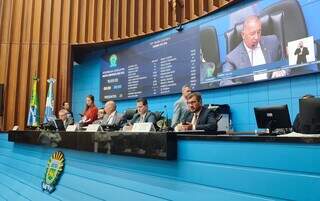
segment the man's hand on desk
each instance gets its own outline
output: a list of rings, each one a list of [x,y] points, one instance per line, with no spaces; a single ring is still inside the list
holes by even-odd
[[[176,126],[175,130],[178,131],[182,131],[193,130],[193,127],[191,123],[187,122],[184,124],[181,123]]]

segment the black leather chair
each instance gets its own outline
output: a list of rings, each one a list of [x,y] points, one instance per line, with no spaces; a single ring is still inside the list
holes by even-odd
[[[218,41],[217,33],[215,28],[211,26],[207,26],[205,27],[201,27],[200,32],[200,44],[201,48],[202,56],[205,61],[206,64],[215,66],[215,71],[214,69],[213,75],[215,75],[219,72],[220,62],[220,57]]]
[[[262,35],[276,35],[278,38],[282,46],[282,50],[284,53],[284,48],[285,40],[283,24],[283,15],[284,17],[283,11],[279,13],[269,14],[261,16],[260,18],[262,25]],[[237,24],[230,30],[229,30],[225,33],[227,52],[228,53],[232,51],[235,48],[241,43],[243,39],[242,38],[241,33],[243,29],[243,22]]]
[[[296,0],[281,0],[277,3],[275,3],[268,7],[262,10],[261,15],[265,15],[269,14],[271,15],[275,13],[283,12],[283,19],[284,39],[284,43],[286,47],[288,42],[296,40],[307,37],[308,33],[303,13],[302,12],[301,7],[298,1]]]
[[[126,122],[130,121],[133,117],[134,115],[137,111],[135,108],[128,108],[124,113],[123,117],[122,117],[125,122]]]

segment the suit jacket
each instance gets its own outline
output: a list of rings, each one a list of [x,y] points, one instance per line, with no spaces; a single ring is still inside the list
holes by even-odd
[[[123,115],[121,113],[115,112],[114,116],[112,120],[112,122],[108,123],[108,119],[110,117],[107,115],[104,116],[100,124],[102,126],[111,126],[122,127],[123,121],[123,117],[122,119]]]
[[[307,63],[306,55],[309,55],[309,51],[308,48],[304,47],[302,49],[302,52],[300,48],[298,48],[296,49],[294,54],[297,55],[297,63],[295,64],[300,64]],[[299,54],[302,53],[301,55]]]
[[[197,124],[195,128],[197,130],[213,131],[217,131],[217,123],[214,112],[208,108],[202,107],[201,111],[198,118]],[[182,122],[187,122],[191,123],[194,114],[191,112],[189,111],[188,110],[183,118]]]
[[[295,119],[293,123],[293,127],[292,127],[294,132],[301,133],[302,131],[300,118],[300,114],[298,113],[295,118]]]
[[[63,122],[65,128],[66,128],[70,125],[73,125],[74,123],[74,119],[71,117],[67,117],[66,121]]]
[[[146,114],[145,119],[144,117],[144,122],[150,122],[154,124],[155,126],[156,122],[156,118],[155,114],[149,111]],[[129,122],[133,125],[135,123],[139,123],[140,121],[140,114],[138,113],[136,113],[133,117],[131,121]]]
[[[171,126],[173,127],[177,124],[180,123],[185,114],[188,110],[188,107],[186,102],[182,96],[181,98],[177,100],[174,104],[174,108],[172,120]]]
[[[222,66],[223,70],[223,72],[227,72],[239,69],[250,67],[251,65],[250,59],[243,42],[241,42],[238,46],[227,55],[226,58],[224,65]],[[283,53],[281,45],[276,35],[270,35],[266,36],[261,36],[260,43],[261,49],[263,53],[266,63],[270,63],[281,60],[283,56]],[[234,79],[234,83],[235,82],[241,83],[254,81],[252,76],[249,77]],[[222,81],[221,85],[226,85],[231,83],[224,84]]]

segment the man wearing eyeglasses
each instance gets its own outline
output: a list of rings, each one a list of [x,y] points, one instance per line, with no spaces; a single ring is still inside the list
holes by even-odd
[[[188,110],[184,116],[181,123],[177,124],[175,127],[175,131],[200,130],[211,131],[216,131],[217,129],[217,122],[213,111],[203,106],[202,105],[202,98],[200,94],[195,92],[188,95],[187,100]]]

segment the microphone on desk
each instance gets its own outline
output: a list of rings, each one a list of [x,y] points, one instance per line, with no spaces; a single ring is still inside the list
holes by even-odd
[[[164,112],[162,112],[166,114],[164,115],[165,117],[162,123],[160,130],[162,131],[166,130],[170,130],[170,126],[168,124],[168,116],[167,105],[162,106],[164,107]]]

